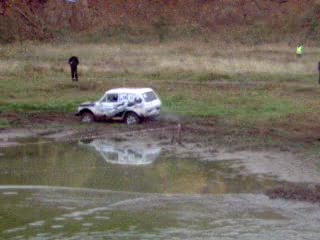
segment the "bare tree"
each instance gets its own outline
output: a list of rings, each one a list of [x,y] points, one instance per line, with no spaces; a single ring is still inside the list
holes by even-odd
[[[46,34],[46,25],[41,15],[43,13],[45,4],[46,4],[47,0],[1,0],[0,4],[1,14],[4,17],[10,16],[14,16],[15,18],[16,27],[25,31],[40,38]]]

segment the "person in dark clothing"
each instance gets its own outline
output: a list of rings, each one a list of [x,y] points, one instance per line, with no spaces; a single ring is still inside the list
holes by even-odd
[[[319,75],[318,82],[320,85],[320,62],[318,62],[318,71]]]
[[[78,78],[77,67],[79,63],[79,61],[77,57],[75,56],[71,56],[73,57],[70,57],[68,62],[70,66],[71,70],[71,73],[72,81],[78,81]]]

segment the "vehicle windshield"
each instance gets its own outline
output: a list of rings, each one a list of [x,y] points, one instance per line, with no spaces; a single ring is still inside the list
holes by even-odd
[[[150,92],[146,92],[142,94],[144,99],[146,102],[150,102],[157,99],[157,98],[156,94],[152,91],[148,91]]]

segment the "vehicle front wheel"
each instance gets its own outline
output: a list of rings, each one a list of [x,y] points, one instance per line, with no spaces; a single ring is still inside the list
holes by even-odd
[[[84,112],[81,116],[81,122],[88,123],[94,122],[94,115],[92,113],[88,112]]]
[[[126,124],[129,125],[133,125],[138,124],[140,123],[140,119],[138,115],[132,112],[130,112],[126,114],[125,119],[124,119]]]

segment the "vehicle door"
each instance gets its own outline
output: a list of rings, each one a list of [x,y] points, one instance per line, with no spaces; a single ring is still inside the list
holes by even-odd
[[[130,93],[129,95],[128,93],[127,100],[127,104],[129,108],[131,108],[135,107],[136,102],[135,104],[135,102],[136,94]]]
[[[115,115],[116,110],[119,103],[118,101],[118,97],[119,97],[117,93],[109,93],[111,94],[106,94],[106,95],[101,101],[101,108],[100,108],[104,116],[105,114],[107,117],[111,117]]]

